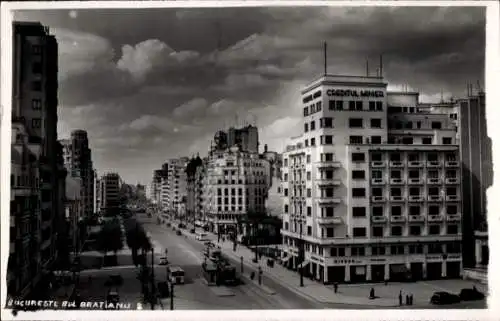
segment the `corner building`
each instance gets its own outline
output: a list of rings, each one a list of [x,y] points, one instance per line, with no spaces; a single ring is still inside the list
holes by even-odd
[[[382,77],[367,77],[326,75],[306,86],[302,92],[304,128],[300,136],[292,138],[283,155],[282,179],[284,264],[291,269],[303,269],[304,274],[324,283],[416,279],[436,279],[446,277],[459,277],[461,272],[461,206],[460,171],[456,138],[457,126],[448,114],[418,103],[418,93],[402,92],[387,92],[387,85]]]

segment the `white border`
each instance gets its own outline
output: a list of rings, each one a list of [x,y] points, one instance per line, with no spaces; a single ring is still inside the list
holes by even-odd
[[[496,122],[500,117],[500,94],[498,78],[500,73],[499,54],[499,10],[499,3],[494,1],[360,1],[192,1],[141,1],[37,2],[18,2],[2,3],[1,14],[1,33],[2,37],[1,56],[1,135],[0,171],[1,239],[1,268],[2,274],[0,303],[2,319],[44,320],[95,319],[101,318],[154,319],[161,317],[178,320],[206,319],[249,320],[298,320],[311,319],[320,320],[324,319],[411,320],[431,319],[448,320],[493,320],[498,318],[500,295],[499,285],[500,277],[497,272],[500,268],[500,257],[495,250],[500,248],[499,228],[500,216],[500,204],[496,198],[500,195],[499,175],[494,175],[494,184],[488,191],[488,198],[490,261],[489,275],[490,293],[488,300],[489,310],[376,310],[375,314],[372,310],[310,310],[298,312],[293,310],[225,311],[210,312],[204,311],[111,311],[41,311],[32,313],[20,312],[15,318],[9,310],[4,309],[6,290],[5,275],[9,250],[8,227],[10,223],[9,207],[10,203],[10,152],[11,130],[10,126],[12,81],[11,73],[12,63],[12,18],[11,11],[23,9],[39,10],[46,9],[157,8],[174,7],[229,7],[286,6],[480,6],[487,7],[486,60],[486,101],[488,134],[493,142],[493,166],[495,173],[500,173],[500,132]]]

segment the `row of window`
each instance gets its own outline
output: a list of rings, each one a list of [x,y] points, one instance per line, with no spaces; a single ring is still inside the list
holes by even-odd
[[[257,171],[249,172],[245,171],[244,170],[243,175],[247,175],[250,174],[256,176],[263,176],[265,175],[264,171]],[[238,175],[236,170],[224,170],[223,173],[224,176],[230,176],[228,175],[234,176]]]
[[[360,101],[352,101],[334,100],[330,100],[329,103],[329,110],[334,110],[341,111],[346,109],[345,106],[346,102],[347,104],[347,109],[350,111],[361,111],[365,110],[363,106],[366,106],[366,102]],[[371,111],[382,111],[383,109],[383,102],[381,101],[368,101],[368,110]]]
[[[412,169],[408,171],[407,177],[411,179],[417,179],[423,176],[424,171]],[[439,178],[442,171],[438,170],[430,169],[425,172],[427,178]],[[404,175],[403,176],[404,170],[391,170],[389,177],[396,179],[403,179]],[[352,179],[365,179],[365,171],[361,170],[352,171]],[[450,169],[444,171],[446,178],[457,178],[457,170]],[[371,177],[375,179],[380,179],[384,176],[382,170],[372,170],[372,174]]]
[[[421,244],[400,245],[380,246],[372,246],[368,247],[360,246],[356,246],[350,247],[350,256],[363,256],[370,255],[367,250],[371,250],[371,255],[375,256],[378,255],[387,255],[389,254],[394,255],[417,254],[430,254],[453,253],[461,253],[461,244],[458,242],[451,242],[453,243],[439,244],[432,243],[427,245]],[[342,257],[346,256],[346,248],[342,247],[334,247],[330,249],[330,256],[335,257]],[[443,253],[443,244],[445,246],[445,250]]]
[[[416,138],[408,136],[401,137],[395,136],[389,136],[388,139],[388,144],[402,144],[407,145],[414,144],[416,140]],[[433,137],[420,137],[422,138],[417,138],[419,139],[421,144],[427,145],[431,145],[433,141]],[[441,140],[441,144],[446,145],[451,145],[453,141],[452,137],[442,137]]]
[[[222,185],[222,184],[227,185],[234,185],[239,184],[237,185],[248,184],[264,184],[266,183],[266,179],[259,179],[245,178],[247,179],[242,179],[234,180],[236,179],[228,180],[220,180],[222,179],[214,180],[210,180],[210,184],[215,185],[215,184]]]
[[[224,195],[226,196],[231,195],[235,196],[236,194],[236,190],[237,189],[233,188],[230,189],[231,193],[230,195],[228,187],[223,190],[221,188],[217,188],[217,195],[220,196]],[[255,188],[255,194],[259,195],[260,194],[264,194],[266,193],[266,189]],[[243,190],[242,188],[238,188],[238,195],[241,196],[243,195]],[[250,191],[247,187],[245,190],[245,194],[247,197],[250,193]]]
[[[422,129],[422,123],[421,121],[411,122],[413,121],[408,121],[404,122],[399,120],[390,120],[389,119],[388,124],[389,129]],[[442,129],[442,122],[438,121],[432,121],[431,124],[430,129],[434,129],[437,130]],[[425,129],[429,129],[430,128],[423,128]]]
[[[329,117],[324,117],[319,120],[319,128],[333,128],[333,118]],[[349,128],[363,128],[363,118],[349,118]],[[378,118],[371,118],[370,121],[370,128],[382,128],[382,119]],[[314,121],[304,123],[304,132],[312,131],[316,129],[316,121],[312,120]]]
[[[365,153],[351,153],[351,160],[354,162],[365,162]],[[404,154],[399,152],[394,153],[390,153],[390,161],[402,161]],[[427,153],[427,161],[431,162],[436,161],[434,162],[440,161],[440,157],[438,153]],[[420,161],[420,154],[416,153],[410,153],[408,156],[408,161]],[[375,153],[371,154],[371,161],[383,161],[382,153]],[[456,153],[446,153],[445,156],[446,161],[456,161],[457,158]]]

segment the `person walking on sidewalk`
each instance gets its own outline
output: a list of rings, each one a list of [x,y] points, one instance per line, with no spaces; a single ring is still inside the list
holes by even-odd
[[[334,293],[337,293],[338,291],[338,283],[336,282],[335,281],[333,285],[334,287]]]
[[[402,290],[400,290],[399,295],[399,304],[401,307],[403,303]]]
[[[410,305],[413,305],[413,294],[410,294]]]

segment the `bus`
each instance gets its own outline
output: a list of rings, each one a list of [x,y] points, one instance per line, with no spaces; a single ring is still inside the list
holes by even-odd
[[[168,276],[169,279],[171,283],[176,284],[184,284],[185,280],[185,273],[183,269],[178,266],[169,266],[167,270]]]

